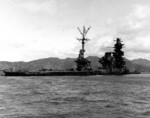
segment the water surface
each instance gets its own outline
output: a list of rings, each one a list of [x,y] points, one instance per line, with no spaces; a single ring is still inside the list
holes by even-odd
[[[6,77],[0,76],[0,118],[150,118],[150,75],[146,74],[144,75],[137,75],[115,76],[79,76],[41,77]]]

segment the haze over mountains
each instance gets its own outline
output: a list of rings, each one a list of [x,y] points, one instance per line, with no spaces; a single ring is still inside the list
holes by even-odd
[[[135,64],[142,65],[148,67],[150,67],[150,61],[145,59],[139,58],[140,59],[135,59],[131,61]]]
[[[0,64],[0,69],[3,70],[11,69],[16,70],[27,71],[29,70],[36,71],[44,69],[57,70],[62,70],[75,69],[76,67],[75,58],[70,58],[62,59],[50,57],[51,58],[47,58],[35,60],[28,62],[11,62],[1,61]],[[142,72],[146,72],[150,73],[150,61],[145,59],[140,59],[130,60],[126,59],[126,65],[131,72],[136,71]],[[99,68],[101,66],[99,62],[98,63],[99,57],[95,56],[90,56],[86,58],[91,61],[91,67],[95,70]]]

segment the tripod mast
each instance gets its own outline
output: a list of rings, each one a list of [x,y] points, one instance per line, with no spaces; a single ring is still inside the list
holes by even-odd
[[[79,51],[79,55],[76,61],[75,61],[77,64],[77,71],[84,71],[91,70],[90,61],[88,61],[85,57],[84,59],[84,55],[85,49],[84,48],[85,44],[89,39],[86,38],[86,35],[91,27],[90,26],[87,30],[83,25],[83,31],[81,32],[82,31],[78,28],[79,31],[82,36],[82,38],[80,39],[76,39],[80,41],[81,41],[82,47],[83,48]]]
[[[84,50],[85,44],[86,42],[90,40],[86,38],[85,37],[89,30],[90,30],[91,26],[87,29],[86,30],[85,26],[83,26],[83,31],[81,32],[82,31],[78,28],[79,31],[82,36],[82,38],[80,39],[76,39],[80,41],[81,41],[82,47],[81,51],[83,52],[83,58],[84,56],[85,48]]]

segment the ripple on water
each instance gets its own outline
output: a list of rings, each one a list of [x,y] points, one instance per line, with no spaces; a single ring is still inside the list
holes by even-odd
[[[76,77],[10,77],[4,78],[6,77],[0,77],[0,117],[5,118],[89,118],[87,117],[94,118],[149,118],[150,114],[150,80],[148,75],[143,77],[138,75],[131,76],[98,76]]]

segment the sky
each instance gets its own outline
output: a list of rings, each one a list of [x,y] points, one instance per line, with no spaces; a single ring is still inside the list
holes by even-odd
[[[86,48],[85,56],[103,56],[106,51],[113,51],[114,40],[118,37],[123,41],[124,45],[123,51],[125,51],[125,57],[129,59],[144,58],[150,60],[150,0],[0,0],[0,61],[29,61],[42,58],[55,57],[62,58],[77,58],[79,51],[81,47],[81,43],[76,39],[82,37],[77,28],[78,26],[81,30],[84,25],[87,29],[90,25],[91,27],[86,37],[91,40],[85,44],[85,50]]]

